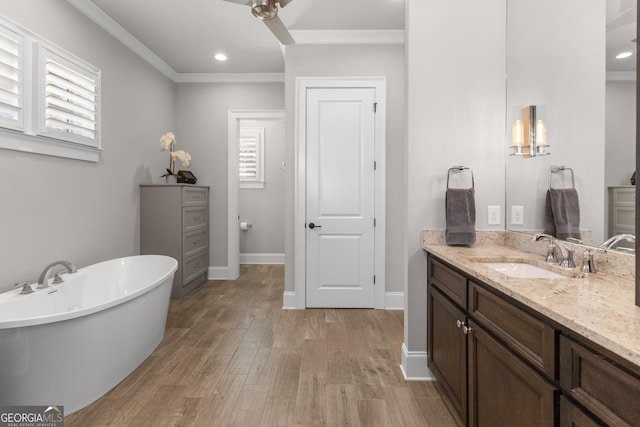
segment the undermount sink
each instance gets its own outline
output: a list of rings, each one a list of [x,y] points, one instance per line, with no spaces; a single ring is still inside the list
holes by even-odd
[[[566,279],[567,276],[551,271],[535,265],[523,262],[484,262],[481,264],[504,275],[515,278],[530,278],[528,279],[542,278],[551,279],[562,278]]]

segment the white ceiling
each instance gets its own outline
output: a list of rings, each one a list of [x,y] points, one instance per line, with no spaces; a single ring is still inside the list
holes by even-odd
[[[284,73],[284,62],[280,44],[263,22],[253,16],[249,7],[219,0],[85,0],[83,2],[92,2],[152,51],[178,73]],[[404,0],[295,0],[280,10],[278,16],[295,37],[296,30],[404,30]],[[213,57],[216,52],[223,52],[230,58],[225,62],[214,61]]]
[[[265,25],[252,15],[249,7],[221,0],[68,0],[80,9],[92,8],[109,17],[171,68],[170,73],[284,73],[283,48]],[[357,30],[368,35],[402,31],[404,27],[404,0],[294,0],[279,11],[279,17],[294,37],[300,41],[310,35],[330,32],[335,36],[338,30]],[[635,71],[636,55],[624,60],[615,60],[615,55],[623,50],[636,50],[636,45],[631,40],[636,38],[636,14],[637,0],[607,0],[607,71]],[[229,59],[225,62],[214,61],[213,56],[219,52],[225,53]]]

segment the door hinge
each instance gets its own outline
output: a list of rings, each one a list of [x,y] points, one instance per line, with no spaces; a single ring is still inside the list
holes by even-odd
[[[374,102],[373,107],[374,105],[374,109],[373,110],[375,114],[377,111],[377,107],[378,103],[376,102]]]
[[[376,282],[376,277],[374,274],[373,279],[373,283],[375,286]]]
[[[374,170],[377,170],[377,161],[374,161]]]
[[[376,217],[375,219],[374,217],[373,223],[374,229],[376,227],[377,223]]]

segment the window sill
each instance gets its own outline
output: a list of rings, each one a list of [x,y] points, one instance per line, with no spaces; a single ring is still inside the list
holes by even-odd
[[[100,155],[103,150],[100,148],[82,145],[52,138],[27,134],[4,129],[0,129],[0,148],[5,149],[46,155],[87,161],[97,163],[100,159]]]
[[[264,189],[265,185],[265,181],[240,181],[239,184],[240,189]]]

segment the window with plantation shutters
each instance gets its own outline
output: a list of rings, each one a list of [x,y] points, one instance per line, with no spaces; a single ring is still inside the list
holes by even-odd
[[[102,151],[100,126],[101,94],[101,73],[99,69],[23,27],[0,15],[0,148],[89,161],[98,162]]]
[[[16,130],[22,130],[24,127],[24,111],[23,113],[24,99],[23,79],[24,71],[24,37],[12,30],[4,26],[0,25],[0,127]]]
[[[238,157],[239,159],[239,179],[241,188],[264,188],[264,128],[244,128],[240,128]]]
[[[38,98],[39,105],[38,130],[39,134],[54,138],[96,147],[100,147],[99,130],[99,117],[100,75],[99,71],[75,58],[55,52],[49,48],[41,45],[39,59],[40,91]]]

